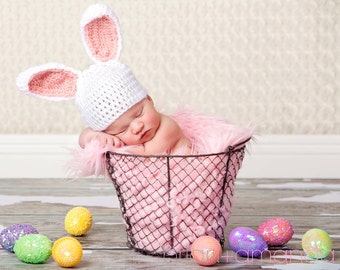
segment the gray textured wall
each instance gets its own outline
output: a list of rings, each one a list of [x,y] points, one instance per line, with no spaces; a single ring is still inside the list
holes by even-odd
[[[170,113],[183,106],[197,109],[202,112],[218,115],[242,124],[252,123],[256,125],[258,133],[267,134],[340,134],[339,54],[340,15],[340,1],[332,0],[253,0],[212,0],[122,0],[110,1],[102,0],[113,9],[119,18],[123,37],[123,48],[121,61],[128,65],[153,97],[159,110]],[[28,97],[15,89],[15,78],[19,72],[29,67],[49,62],[59,62],[82,70],[91,64],[82,45],[79,30],[79,22],[82,14],[88,5],[97,2],[89,0],[0,0],[1,50],[0,133],[5,134],[17,133],[22,134],[77,134],[85,126],[72,101],[54,102]]]

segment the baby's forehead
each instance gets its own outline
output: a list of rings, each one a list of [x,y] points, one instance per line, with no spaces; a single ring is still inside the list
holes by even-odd
[[[140,110],[143,109],[144,105],[144,102],[142,101],[134,105],[116,119],[106,130],[107,131],[113,131],[122,127],[123,126],[127,125],[135,118],[136,118]]]
[[[131,107],[119,117],[116,120],[116,121],[120,119],[121,118],[132,117],[136,117],[136,115],[145,105],[145,99],[143,99],[143,100],[137,103]]]

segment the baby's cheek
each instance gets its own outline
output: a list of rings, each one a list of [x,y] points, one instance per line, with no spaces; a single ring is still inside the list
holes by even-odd
[[[155,126],[159,124],[160,120],[159,116],[155,114],[151,114],[153,115],[149,116],[148,121],[149,124],[153,126]]]

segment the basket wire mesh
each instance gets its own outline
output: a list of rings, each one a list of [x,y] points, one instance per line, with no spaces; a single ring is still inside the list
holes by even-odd
[[[234,182],[237,173],[241,166],[245,149],[245,141],[235,146],[229,147],[225,152],[203,155],[176,156],[158,155],[149,156],[125,154],[110,152],[106,153],[109,175],[115,187],[120,204],[122,215],[126,228],[128,246],[133,249],[144,254],[169,257],[187,257],[190,253],[190,246],[197,237],[208,235],[215,237],[224,246],[224,231],[230,215],[234,190]]]

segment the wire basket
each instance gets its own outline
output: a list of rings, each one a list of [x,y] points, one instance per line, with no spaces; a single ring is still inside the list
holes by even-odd
[[[106,153],[109,174],[115,187],[120,204],[123,219],[126,227],[128,246],[133,249],[144,254],[170,257],[172,256],[185,257],[190,255],[190,246],[196,238],[205,235],[214,236],[223,246],[224,240],[224,231],[230,215],[234,190],[234,182],[237,173],[241,166],[244,155],[245,147],[245,142],[229,148],[224,152],[204,155],[174,156],[161,155],[155,156],[148,156],[125,154],[110,152]]]

